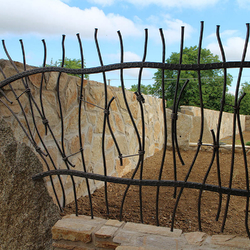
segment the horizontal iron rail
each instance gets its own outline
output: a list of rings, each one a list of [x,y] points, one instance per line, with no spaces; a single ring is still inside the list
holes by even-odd
[[[0,88],[1,88],[16,80],[35,74],[49,72],[56,72],[74,74],[93,74],[103,72],[111,71],[120,69],[135,68],[142,68],[140,67],[147,68],[163,69],[174,70],[210,70],[214,69],[233,68],[250,68],[250,61],[243,62],[237,61],[232,62],[223,62],[219,63],[201,64],[172,64],[153,62],[130,62],[113,64],[97,67],[77,69],[72,69],[60,67],[49,67],[37,68],[25,71],[10,77],[4,80],[0,84]]]
[[[159,186],[180,187],[192,189],[197,189],[199,190],[216,192],[222,194],[227,194],[231,195],[249,197],[250,193],[247,190],[222,187],[210,184],[204,184],[193,182],[176,181],[170,180],[142,180],[138,179],[122,178],[109,176],[105,176],[98,174],[90,173],[81,171],[73,170],[59,169],[61,170],[53,170],[37,174],[32,177],[33,180],[38,180],[48,176],[59,175],[67,175],[86,178],[100,181],[104,181],[108,182],[128,185],[145,186]]]

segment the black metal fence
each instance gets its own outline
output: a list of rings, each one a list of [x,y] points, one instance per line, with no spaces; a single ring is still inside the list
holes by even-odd
[[[142,186],[157,186],[156,201],[156,224],[159,225],[159,191],[162,186],[174,187],[174,194],[176,201],[172,215],[172,224],[171,229],[173,230],[176,212],[181,197],[185,189],[199,189],[198,208],[198,219],[199,229],[202,230],[201,223],[201,198],[204,190],[219,193],[217,219],[218,220],[221,211],[222,195],[228,195],[221,230],[223,231],[227,217],[231,196],[241,196],[246,198],[245,225],[248,236],[250,237],[248,222],[249,200],[249,179],[247,159],[239,114],[240,102],[244,96],[238,97],[243,68],[250,68],[250,62],[245,61],[249,37],[249,24],[247,24],[247,33],[241,61],[233,62],[227,62],[220,36],[218,25],[217,30],[217,36],[222,58],[222,63],[201,64],[200,59],[203,37],[203,21],[201,27],[197,59],[197,63],[190,65],[182,64],[182,56],[184,36],[184,28],[182,28],[180,58],[180,64],[167,64],[165,56],[165,38],[161,28],[160,33],[162,41],[162,62],[146,62],[148,33],[145,29],[145,44],[142,62],[124,62],[123,40],[120,31],[118,35],[121,49],[120,64],[104,65],[97,38],[97,29],[95,33],[95,41],[101,66],[93,68],[84,68],[84,59],[81,39],[79,34],[77,34],[79,45],[82,65],[82,69],[72,69],[64,68],[65,50],[64,45],[65,35],[62,41],[62,67],[46,67],[46,44],[43,39],[44,51],[43,67],[26,70],[26,62],[23,43],[20,39],[23,56],[24,69],[20,73],[11,58],[3,40],[3,47],[8,58],[16,72],[16,74],[7,78],[0,67],[1,72],[5,79],[0,82],[0,102],[8,108],[22,128],[27,137],[47,167],[47,172],[39,173],[33,177],[33,181],[49,176],[58,205],[62,211],[66,198],[61,176],[66,175],[70,176],[74,193],[76,211],[78,215],[78,207],[75,183],[74,177],[85,177],[92,217],[93,213],[91,195],[89,184],[89,179],[98,180],[104,182],[106,206],[107,215],[109,211],[109,205],[107,187],[108,182],[123,184],[127,185],[122,201],[120,211],[120,218],[122,218],[123,208],[127,193],[131,185],[139,185],[140,215],[141,221],[143,222]],[[201,122],[200,134],[193,160],[186,175],[185,179],[181,181],[177,179],[176,153],[182,161],[182,159],[178,144],[177,130],[178,104],[182,92],[189,82],[187,80],[178,97],[175,93],[172,114],[171,125],[167,124],[164,94],[165,90],[164,81],[164,74],[165,70],[178,70],[178,75],[175,88],[179,89],[179,78],[182,70],[192,70],[197,72],[200,98]],[[121,166],[124,158],[129,156],[123,155],[110,125],[109,117],[111,104],[114,98],[108,99],[107,88],[106,71],[120,70],[121,90],[129,116],[137,137],[139,147],[138,156],[138,161],[130,178],[120,178],[108,176],[105,155],[105,131],[108,126],[116,147]],[[142,73],[145,68],[162,69],[162,99],[164,127],[164,138],[162,159],[157,180],[143,180],[143,166],[145,150],[144,98],[141,92],[141,83]],[[81,113],[84,112],[82,104],[87,101],[83,99],[83,75],[90,74],[102,73],[103,77],[105,97],[104,107],[100,107],[104,110],[102,141],[103,175],[94,174],[87,171],[84,153],[84,144],[81,139],[82,129]],[[190,182],[189,177],[199,153],[204,144],[202,144],[204,124],[204,111],[203,107],[201,71],[211,69],[224,69],[224,88],[221,98],[221,105],[217,131],[211,131],[213,140],[211,162],[201,183]],[[63,72],[73,74],[81,74],[81,81],[79,101],[78,123],[79,141],[79,151],[75,153],[81,154],[82,162],[82,171],[73,170],[73,165],[69,158],[74,155],[67,155],[64,146],[64,119],[62,109],[60,91],[60,77]],[[225,101],[227,74],[228,68],[238,68],[239,72],[236,89],[234,107],[232,145],[232,151],[229,183],[227,187],[222,186],[219,157],[220,153],[220,131]],[[56,86],[58,107],[61,119],[61,138],[57,141],[43,107],[43,92],[42,88],[46,72],[59,72]],[[140,132],[137,126],[127,101],[123,73],[126,68],[139,68],[138,88],[135,94],[139,104],[139,110],[143,126]],[[242,147],[245,169],[245,175],[246,189],[232,189],[234,166],[236,124],[238,124]],[[58,169],[45,142],[40,134],[34,112],[39,113],[44,129],[54,138],[56,146],[67,169]],[[172,150],[174,162],[174,180],[162,180],[162,175],[166,154],[168,137],[172,137]],[[40,99],[38,104],[29,88],[28,77],[41,72]],[[12,101],[5,94],[5,87],[10,88],[20,106],[23,117],[22,121],[17,117],[11,106]],[[214,161],[217,165],[217,185],[211,185],[206,183],[209,174]],[[55,188],[53,176],[58,177],[63,195],[63,205],[60,204],[57,194],[58,190]],[[13,81],[21,80],[25,90],[19,96],[12,86]],[[29,120],[20,99],[24,94],[29,102],[29,111],[33,119]],[[31,130],[30,122],[35,129],[43,148],[38,147]],[[167,126],[171,126],[172,135],[167,134]],[[137,172],[141,173],[139,179],[134,178]]]

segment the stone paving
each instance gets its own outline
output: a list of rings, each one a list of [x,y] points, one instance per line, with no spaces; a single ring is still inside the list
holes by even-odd
[[[231,235],[216,235],[210,236],[205,233],[201,232],[182,233],[183,230],[175,229],[172,233],[169,228],[127,222],[127,223],[114,220],[107,220],[99,218],[92,219],[87,216],[81,215],[77,217],[74,215],[67,215],[57,222],[52,229],[53,243],[54,250],[62,250],[66,249],[71,250],[93,250],[106,249],[129,250],[162,250],[166,249],[171,250],[192,250],[203,250],[216,249],[220,250],[233,249],[250,249],[250,240],[247,238],[239,237]]]

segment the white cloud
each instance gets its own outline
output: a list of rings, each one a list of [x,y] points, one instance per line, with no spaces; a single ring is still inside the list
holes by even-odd
[[[224,49],[227,61],[239,61],[242,59],[242,55],[245,43],[245,39],[244,39],[240,37],[231,37],[227,39],[226,40],[223,44]],[[210,43],[207,47],[207,49],[210,49],[213,54],[219,55],[219,56],[221,60],[221,55],[218,43],[214,42],[215,43]],[[250,52],[248,52],[245,60],[250,60]],[[248,46],[248,51],[250,50],[250,46]]]
[[[91,3],[94,4],[92,3],[98,4],[104,6],[109,6],[113,4],[114,2],[114,0],[89,0],[87,1]]]
[[[166,36],[166,42],[169,44],[180,41],[180,27],[185,25],[185,38],[189,38],[194,30],[190,25],[178,19],[174,19],[167,15],[159,17],[155,16],[151,16],[148,20],[149,25],[135,17],[133,21],[118,14],[110,13],[105,15],[104,11],[96,7],[92,7],[84,10],[76,7],[71,7],[59,0],[9,0],[2,2],[0,10],[0,20],[3,25],[0,26],[0,34],[3,35],[7,34],[18,35],[35,34],[46,38],[46,36],[56,36],[64,34],[76,36],[74,35],[80,32],[81,38],[93,39],[95,28],[99,28],[98,37],[101,37],[109,39],[117,39],[117,30],[121,31],[123,37],[134,37],[143,36],[145,25],[149,30],[151,37],[159,39],[159,32],[158,25],[162,25],[162,27]],[[108,2],[112,0],[104,0]],[[97,0],[103,3],[103,1]]]
[[[242,8],[245,8],[250,9],[250,0],[237,0],[238,5]]]
[[[164,35],[166,43],[168,44],[172,44],[177,42],[179,43],[180,42],[181,34],[181,27],[183,26],[185,27],[184,32],[185,39],[190,38],[191,36],[195,31],[195,29],[190,25],[182,21],[183,20],[175,19],[172,18],[168,15],[164,15],[166,16],[160,17],[160,22],[158,24],[157,20],[159,19],[157,16],[150,16],[150,20],[149,18],[148,21],[153,21],[152,25],[147,26],[149,30],[151,38],[152,37],[154,37],[154,39],[158,38],[158,41],[162,40],[160,39],[159,28],[157,28],[157,25],[161,25],[161,27],[163,30]]]
[[[79,32],[83,38],[93,38],[94,29],[98,27],[100,36],[112,38],[117,36],[116,32],[119,28],[124,36],[136,36],[142,34],[131,20],[119,15],[111,13],[106,15],[104,12],[96,7],[82,10],[76,7],[71,7],[59,0],[21,0],[23,1],[15,0],[8,0],[1,3],[0,14],[0,19],[2,24],[0,27],[0,34],[38,34],[43,36],[50,35],[56,35],[61,34],[74,35]]]
[[[126,1],[131,3],[132,4],[142,6],[146,6],[152,4],[164,7],[168,7],[175,8],[173,7],[186,8],[204,8],[208,6],[212,6],[216,4],[219,0],[187,0],[164,0],[126,0]]]
[[[220,38],[228,38],[233,36],[234,35],[236,36],[239,31],[237,30],[226,30],[220,33]],[[213,39],[216,39],[217,36],[216,33],[213,33],[209,35],[205,38],[211,39],[209,38]]]
[[[208,6],[212,6],[216,4],[219,0],[187,0],[161,0],[123,0],[124,2],[128,2],[134,5],[141,6],[147,6],[152,4],[164,7],[168,7],[175,8],[173,7],[186,8],[204,8]],[[89,2],[95,3],[99,4],[103,6],[110,5],[114,3],[114,0],[89,0]]]

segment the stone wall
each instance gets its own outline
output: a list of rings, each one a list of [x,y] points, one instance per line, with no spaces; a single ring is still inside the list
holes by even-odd
[[[199,137],[200,132],[201,114],[200,109],[199,107],[185,106],[181,106],[181,113],[192,116],[193,125],[193,129],[191,133],[190,142],[197,142]],[[211,132],[209,131],[213,129],[216,135],[219,115],[219,111],[210,110],[208,109],[204,109],[205,127],[204,133],[204,137],[203,141],[206,142],[212,142]],[[224,138],[228,136],[231,136],[233,132],[233,118],[234,114],[225,112],[223,112],[221,127],[220,134],[220,138]],[[248,125],[246,125],[246,116],[244,115],[240,115],[240,119],[241,123],[242,131],[244,131]],[[237,125],[236,133],[238,134],[238,127]]]
[[[84,80],[83,87],[83,100],[87,101],[82,103],[81,120],[82,137],[85,163],[87,171],[99,174],[104,174],[102,152],[102,135],[104,115],[104,110],[98,107],[104,108],[104,84],[92,81]],[[80,147],[79,143],[78,120],[80,88],[81,82],[80,78],[62,73],[60,79],[59,93],[62,106],[62,116],[64,123],[64,132],[63,144],[66,156],[76,154],[68,158],[71,163],[75,165],[75,170],[83,170],[82,158],[79,152]],[[111,104],[109,117],[111,126],[123,156],[138,154],[138,140],[133,127],[124,101],[122,92],[120,88],[112,87],[108,86],[108,102],[113,96],[116,99]],[[149,96],[145,96],[144,111],[146,136],[145,141],[145,157],[151,156],[157,151],[161,149],[163,144],[163,125],[162,104],[162,100]],[[61,148],[62,141],[61,116],[59,108],[56,87],[58,73],[53,72],[49,73],[45,73],[42,89],[42,100],[45,114],[55,138]],[[121,176],[135,168],[138,160],[138,156],[131,157],[123,159],[123,164],[121,167],[116,147],[106,124],[105,137],[105,154],[107,162],[107,175]],[[66,168],[65,163],[52,137],[51,133],[45,134],[45,128],[41,118],[34,105],[33,108],[37,128],[43,141],[47,148],[57,168]],[[29,122],[31,133],[35,141],[40,148],[45,151],[38,134],[34,126],[32,118],[30,105],[26,93],[22,94],[25,89],[21,80],[11,83],[17,96],[21,95],[19,99]],[[10,127],[14,128],[14,134],[18,141],[31,145],[31,144],[10,111],[0,102],[0,117],[7,121]],[[130,91],[126,91],[127,100],[139,132],[141,135],[142,127],[140,109],[139,104],[134,93]],[[41,74],[37,74],[28,77],[27,81],[31,92],[40,110],[41,110],[40,99],[40,94]],[[8,98],[14,102],[10,106],[22,123],[27,131],[27,126],[18,103],[9,86],[6,86],[4,91]],[[66,176],[62,176],[62,180],[66,191],[67,203],[73,201],[73,194],[71,178]],[[77,193],[78,197],[87,194],[85,179],[79,178],[75,178]],[[0,60],[0,65],[3,69],[7,77],[16,73],[8,61]],[[59,183],[58,178],[54,178],[54,182],[61,202],[62,202],[62,194]],[[90,181],[91,192],[101,186],[102,182],[94,181]],[[20,72],[23,70],[23,64],[15,62]],[[52,189],[49,179],[46,186],[52,195]],[[47,171],[47,164],[42,160],[44,171]],[[50,169],[54,169],[47,156],[46,160],[50,165]],[[28,66],[28,69],[33,68]],[[2,100],[6,101],[3,97]]]
[[[32,104],[37,131],[32,118],[30,104],[23,84],[21,80],[16,81],[11,84],[16,93],[15,97],[9,85],[4,88],[5,95],[14,103],[9,105],[30,136],[34,138],[35,143],[45,152],[43,141],[50,156],[40,158],[44,170],[53,169],[53,163],[58,169],[66,168],[61,152],[63,147],[68,160],[74,165],[76,170],[83,170],[83,163],[80,150],[78,124],[79,118],[79,110],[81,79],[73,76],[62,73],[60,78],[59,93],[56,89],[58,74],[57,72],[44,73],[44,81],[41,87],[41,74],[31,75],[26,79],[31,93],[39,110]],[[104,118],[104,109],[105,103],[104,84],[84,79],[83,90],[81,113],[81,137],[83,144],[84,161],[87,171],[98,174],[104,174],[102,148],[102,134]],[[111,126],[123,156],[134,155],[138,154],[138,140],[125,104],[121,88],[112,87],[108,86],[107,91],[108,102],[112,97],[116,97],[111,105],[109,117]],[[145,157],[152,156],[157,151],[162,149],[164,141],[162,100],[151,96],[144,96],[145,100],[144,106],[145,128]],[[185,150],[189,149],[190,142],[198,142],[201,121],[199,107],[182,107],[177,119],[177,136],[179,146]],[[104,144],[108,175],[121,177],[136,167],[138,156],[124,158],[121,166],[116,147],[106,123]],[[0,102],[0,115],[14,131],[14,135],[17,140],[33,147],[31,143],[8,108]],[[205,110],[205,117],[203,143],[211,143],[212,139],[210,129],[216,129],[219,111]],[[142,130],[142,124],[139,104],[134,93],[126,90],[126,98],[140,135]],[[232,114],[223,113],[221,138],[232,134]],[[67,199],[66,204],[74,200],[71,177],[61,176]],[[87,194],[86,184],[84,178],[74,178],[76,183],[77,197]],[[0,64],[7,77],[16,74],[9,61],[0,60]],[[167,117],[167,140],[168,148],[171,149],[171,110],[166,109]],[[44,111],[53,135],[48,130],[47,136],[41,116],[41,100],[43,103]],[[59,181],[57,177],[53,178],[61,204],[63,199]],[[90,180],[90,186],[91,192],[102,186],[102,182]],[[54,197],[50,180],[46,178],[49,193]],[[26,124],[22,113],[26,114],[30,129],[30,135]],[[20,72],[23,71],[23,64],[15,62],[16,66]],[[243,131],[245,128],[244,116],[241,117]],[[59,107],[58,96],[59,94],[62,110],[62,116]],[[20,101],[23,107],[22,111],[16,99]],[[40,86],[42,91],[42,99],[40,99]],[[61,125],[61,117],[63,121],[63,131]],[[0,96],[3,101],[7,102],[4,97]],[[35,67],[27,66],[27,70]],[[0,75],[0,81],[4,76]],[[63,144],[61,136],[63,132]],[[58,144],[54,141],[53,136]]]
[[[246,131],[250,131],[250,115],[246,115],[245,118],[246,116],[245,123],[245,129]]]
[[[204,232],[187,232],[183,233],[181,229],[174,229],[172,232],[170,228],[145,224],[140,224],[129,222],[123,222],[111,219],[107,220],[99,218],[90,219],[90,217],[82,215],[77,217],[74,215],[67,215],[55,224],[52,230],[54,250],[81,249],[91,250],[102,249],[111,250],[109,249],[124,250],[162,250],[169,249],[173,250],[182,249],[191,249],[195,250],[200,249],[212,249],[216,250],[237,249],[250,249],[250,242],[248,238],[244,237],[238,237],[234,235],[213,235],[211,236]]]

